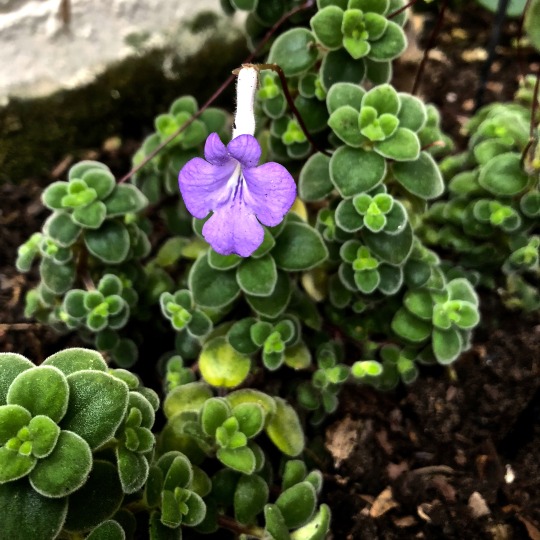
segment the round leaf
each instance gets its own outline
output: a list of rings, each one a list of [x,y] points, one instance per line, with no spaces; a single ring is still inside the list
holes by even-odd
[[[0,485],[0,516],[2,516],[2,523],[1,536],[6,539],[27,539],[52,540],[58,537],[66,516],[68,504],[68,498],[55,499],[47,498],[40,495],[29,485],[28,481],[26,479],[19,481]]]
[[[340,82],[345,82],[359,84],[363,81],[366,70],[365,63],[363,59],[354,60],[348,52],[343,49],[334,51],[330,51],[324,58],[321,67],[321,83],[325,90],[329,91],[333,84]]]
[[[116,221],[111,220],[105,222],[99,229],[86,231],[85,236],[85,243],[90,253],[102,261],[109,264],[117,264],[123,262],[126,258],[129,252],[130,246],[130,239],[129,234],[125,226],[121,223]]]
[[[69,390],[66,378],[60,370],[51,366],[41,366],[24,371],[15,378],[10,387],[7,394],[7,403],[20,405],[30,412],[32,416],[41,415],[46,415],[56,422],[60,421],[66,412],[68,405]]]
[[[305,201],[309,202],[322,200],[332,191],[333,185],[330,179],[329,165],[330,161],[329,157],[321,153],[316,153],[309,158],[302,169],[300,173],[298,189],[300,198]]]
[[[278,498],[275,503],[281,512],[288,528],[290,529],[299,527],[305,524],[313,515],[316,507],[317,495],[314,487],[311,483],[303,481],[293,486],[284,491]]]
[[[270,63],[278,63],[287,77],[298,75],[309,69],[316,62],[318,55],[315,38],[311,32],[304,28],[293,28],[280,35],[274,42],[270,50],[268,61]]]
[[[234,495],[234,510],[236,520],[243,524],[247,525],[255,522],[255,518],[263,509],[268,500],[269,492],[268,484],[259,476],[255,474],[250,476],[243,475],[238,482]]]
[[[5,405],[8,389],[14,379],[21,373],[31,368],[35,367],[33,363],[25,357],[19,354],[13,353],[0,353],[0,405]]]
[[[205,343],[199,357],[199,369],[204,380],[213,386],[229,388],[237,386],[243,382],[249,373],[251,365],[251,361],[249,357],[238,353],[227,341],[225,337],[216,337]]]
[[[359,193],[370,190],[382,181],[386,173],[386,162],[383,157],[374,152],[369,152],[362,149],[356,149],[343,146],[337,149],[330,160],[330,176],[333,183],[344,198],[351,197]]]
[[[277,240],[276,245],[272,251],[271,254],[279,268],[288,271],[304,271],[314,267],[325,261],[328,255],[327,249],[319,233],[314,229],[305,223],[288,220],[282,230]]]
[[[237,280],[240,287],[245,293],[254,296],[270,296],[273,292],[275,288],[277,280],[277,271],[276,264],[273,257],[269,255],[265,255],[264,257],[256,259],[251,258],[243,262],[238,269],[237,274]]]
[[[190,272],[188,280],[189,284],[189,288],[192,292],[195,303],[203,307],[222,308],[228,305],[238,296],[240,289],[236,279],[236,272],[232,271],[218,271],[213,269],[209,264],[207,255],[204,255],[195,262]]]
[[[409,161],[397,162],[393,164],[392,169],[394,175],[397,181],[408,191],[414,195],[427,200],[435,198],[441,195],[444,190],[444,184],[442,176],[438,167],[431,155],[426,152],[421,152],[419,158],[414,161]]]
[[[294,409],[284,400],[280,398],[275,398],[276,406],[276,412],[270,419],[266,427],[266,432],[272,441],[280,451],[289,456],[297,456],[303,451],[305,442],[304,435],[300,421]]]
[[[508,152],[495,157],[481,168],[478,181],[480,185],[494,195],[503,196],[513,196],[518,194],[526,188],[528,183],[528,177],[522,168],[520,155],[518,153]]]
[[[145,208],[148,204],[148,200],[143,193],[134,186],[129,184],[119,184],[114,190],[104,201],[106,212],[108,218],[123,215],[129,213],[136,213]]]
[[[91,448],[95,449],[112,437],[124,417],[128,402],[128,387],[124,382],[113,376],[100,371],[90,371],[84,370],[72,373],[67,378],[69,385],[70,396],[68,409],[61,423],[61,428],[75,432],[88,442]]]
[[[92,466],[92,452],[86,441],[75,433],[68,431],[62,431],[53,452],[45,459],[38,461],[36,466],[30,474],[30,483],[37,492],[47,497],[57,498],[66,496],[80,488],[86,480]]]

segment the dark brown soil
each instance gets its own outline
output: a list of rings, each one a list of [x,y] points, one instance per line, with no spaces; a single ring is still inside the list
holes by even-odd
[[[451,372],[438,368],[427,369],[413,386],[385,394],[357,386],[345,388],[338,412],[326,423],[325,444],[330,456],[324,467],[325,483],[323,498],[333,510],[333,538],[345,540],[442,539],[489,540],[540,539],[540,318],[507,312],[491,294],[483,298],[483,327],[476,335],[475,347],[460,359]],[[46,214],[39,200],[43,185],[64,172],[56,170],[46,179],[30,179],[18,185],[0,185],[0,352],[19,352],[38,362],[50,354],[69,345],[80,344],[74,336],[59,336],[41,325],[23,319],[23,294],[36,282],[36,274],[20,275],[14,267],[17,247],[41,226]],[[426,66],[420,93],[440,107],[445,130],[459,138],[462,125],[472,113],[482,60],[491,28],[491,16],[480,10],[464,8],[462,13],[450,13]],[[510,44],[517,31],[517,22],[507,23],[484,99],[510,99],[517,86],[522,64],[525,72],[540,68],[539,58],[526,49],[518,62]],[[413,49],[407,60],[395,71],[399,87],[409,91],[419,57]],[[125,172],[130,145],[124,145],[121,152],[99,152],[99,156],[120,173]],[[418,37],[419,47],[425,45],[429,30]]]

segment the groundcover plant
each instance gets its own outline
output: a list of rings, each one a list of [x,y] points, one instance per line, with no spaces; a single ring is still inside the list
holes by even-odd
[[[441,131],[437,108],[392,86],[392,62],[405,52],[408,5],[402,0],[337,0],[299,1],[223,0],[223,9],[248,11],[246,29],[254,54],[237,71],[236,113],[199,104],[194,96],[182,96],[155,120],[155,129],[134,156],[132,172],[118,181],[105,164],[88,160],[72,165],[66,180],[51,183],[41,197],[50,214],[43,227],[18,249],[17,269],[28,272],[38,260],[40,283],[26,296],[26,314],[62,332],[76,331],[88,348],[66,348],[37,365],[19,354],[0,353],[0,538],[73,539],[178,538],[228,529],[240,538],[323,540],[331,529],[331,509],[319,500],[324,478],[313,457],[319,450],[304,434],[306,425],[316,426],[337,409],[343,384],[369,384],[383,391],[418,379],[421,364],[453,364],[471,345],[471,334],[480,321],[478,285],[497,288],[510,306],[524,310],[539,309],[540,145],[535,137],[538,120],[538,78],[526,78],[513,103],[494,103],[478,110],[468,125],[469,144],[465,152],[453,154],[453,141]],[[532,1],[525,19],[531,43],[539,45],[540,1]],[[160,396],[136,375],[141,363],[154,365],[161,378]],[[148,342],[171,344],[167,353],[148,359]]]

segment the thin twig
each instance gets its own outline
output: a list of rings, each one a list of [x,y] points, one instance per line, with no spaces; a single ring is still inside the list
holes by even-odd
[[[0,331],[22,331],[39,328],[44,327],[43,323],[0,323]]]
[[[407,9],[412,6],[418,2],[418,0],[411,0],[410,2],[393,12],[386,16],[387,19],[391,19],[397,16]]]
[[[306,137],[309,142],[317,151],[331,157],[331,154],[323,149],[319,148],[317,144],[313,139],[307,128],[303,119],[296,107],[289,91],[285,75],[281,67],[276,64],[259,64],[257,69],[267,69],[272,70],[278,74],[285,96],[287,102],[292,112]]]
[[[419,67],[416,73],[413,85],[411,92],[412,96],[416,94],[429,54],[435,43],[436,38],[441,30],[444,19],[445,12],[448,4],[448,0],[443,0],[442,5],[439,12],[437,21],[435,26],[431,33]]]
[[[226,80],[195,114],[189,119],[155,149],[137,166],[131,170],[123,177],[118,182],[119,184],[127,181],[135,174],[139,171],[181,133],[213,103],[229,85],[234,79],[234,75],[231,74]],[[252,53],[245,59],[243,63],[249,63],[256,57],[279,27],[287,20],[298,12],[312,8],[316,0],[308,0],[302,4],[292,9],[281,17],[272,27],[267,33]]]
[[[540,80],[540,67],[536,76],[536,80],[533,92],[533,98],[531,108],[531,119],[529,129],[529,139],[521,155],[521,164],[523,164],[528,153],[535,139],[536,120],[536,116],[539,104]]]
[[[510,0],[499,0],[488,48],[488,56],[481,68],[480,75],[480,83],[476,94],[475,103],[475,112],[482,106],[487,82],[491,68],[495,58],[496,48],[499,43],[503,24],[506,17],[507,10]]]
[[[519,70],[522,78],[526,77],[526,73],[524,67],[523,50],[521,46],[521,41],[523,34],[523,30],[525,18],[531,3],[531,0],[526,0],[522,15],[520,17],[517,34],[516,43],[516,56],[518,60]]]

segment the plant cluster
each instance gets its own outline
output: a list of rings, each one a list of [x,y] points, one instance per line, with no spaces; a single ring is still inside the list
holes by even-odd
[[[538,124],[540,118],[531,118],[534,80],[530,77],[524,81],[513,103],[495,103],[481,108],[466,125],[469,142],[467,151],[442,160],[441,169],[448,181],[448,200],[435,203],[429,211],[421,235],[429,243],[452,251],[464,268],[476,271],[483,283],[501,289],[508,305],[533,311],[540,307],[538,287],[540,272],[540,238],[538,228],[540,213],[540,147],[537,140],[530,140],[530,124]]]
[[[201,534],[227,529],[239,536],[280,540],[323,540],[330,528],[330,510],[319,501],[323,476],[309,459],[312,430],[337,409],[344,384],[370,384],[385,391],[418,378],[422,364],[449,365],[471,346],[472,331],[480,323],[478,286],[507,283],[508,299],[523,308],[538,306],[539,145],[529,134],[536,97],[529,80],[513,104],[487,106],[471,120],[469,149],[452,157],[453,141],[442,132],[437,108],[391,86],[392,62],[406,49],[404,0],[321,0],[301,8],[298,1],[222,0],[225,11],[247,10],[246,31],[252,46],[262,45],[269,28],[280,29],[267,51],[268,64],[242,66],[239,75],[237,113],[233,123],[226,111],[200,106],[192,95],[180,97],[155,123],[156,132],[148,137],[133,159],[132,183],[117,182],[104,164],[86,161],[72,166],[66,182],[54,182],[43,193],[43,204],[52,211],[43,228],[20,247],[17,268],[27,272],[38,257],[40,283],[26,298],[26,314],[63,332],[75,330],[99,352],[80,349],[62,351],[38,367],[18,355],[0,355],[0,359],[0,511],[17,495],[22,502],[9,515],[8,532],[23,522],[44,538],[132,539],[143,523],[153,540],[181,538],[184,527]],[[129,370],[108,368],[108,363],[135,369],[140,350],[146,373],[155,366],[161,376],[165,422],[161,430],[152,431],[159,400]]]

